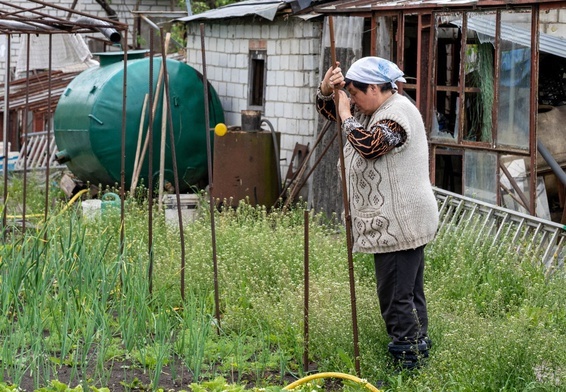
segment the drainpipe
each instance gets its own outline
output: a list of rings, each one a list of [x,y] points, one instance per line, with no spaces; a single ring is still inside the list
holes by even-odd
[[[115,29],[111,23],[105,21],[99,20],[94,19],[89,17],[81,17],[75,20],[76,23],[95,27],[95,28],[113,43],[119,43],[121,40],[121,34]]]
[[[541,155],[549,165],[556,177],[560,180],[562,184],[566,186],[566,174],[559,164],[556,161],[550,152],[546,147],[541,141],[537,139],[537,149]]]

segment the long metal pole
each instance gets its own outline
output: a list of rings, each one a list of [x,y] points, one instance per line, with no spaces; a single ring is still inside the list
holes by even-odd
[[[45,182],[46,180],[45,189],[44,221],[47,222],[49,206],[50,170],[51,153],[50,149],[51,141],[51,124],[52,86],[52,51],[53,49],[52,34],[49,35],[48,75],[48,88],[46,122],[47,133],[46,137],[47,141],[46,146],[46,161]],[[47,242],[47,229],[44,232],[44,238],[46,244]]]
[[[304,338],[303,367],[304,373],[308,372],[309,366],[309,283],[310,279],[309,274],[309,213],[307,209],[304,212],[304,326],[304,330],[303,334]]]
[[[152,280],[154,260],[153,243],[153,134],[154,110],[148,110],[148,128],[146,138],[148,158],[148,182],[147,186],[148,208],[148,246],[149,266],[148,270],[149,284],[149,292],[152,293],[153,285],[153,280]],[[154,35],[151,31],[149,43],[150,47],[149,58],[148,102],[153,102],[155,93],[158,97],[159,91],[154,92],[154,83],[153,79],[154,69]],[[134,176],[132,182],[137,181],[137,176],[141,170],[141,164],[136,175],[136,168],[134,168]],[[145,148],[141,153],[139,161],[142,162],[146,152]],[[132,185],[131,189],[133,195],[136,186]]]
[[[214,283],[215,310],[215,314],[217,325],[217,332],[220,333],[220,322],[219,299],[218,276],[216,242],[215,227],[215,206],[213,194],[213,183],[212,160],[212,152],[210,136],[209,111],[208,82],[207,77],[204,32],[204,24],[200,23],[202,58],[202,63],[204,94],[205,120],[205,124],[207,152],[209,187],[209,199],[211,226],[212,246],[213,263]]]
[[[178,216],[180,245],[181,249],[181,275],[180,279],[181,291],[181,297],[185,301],[185,281],[186,259],[186,252],[184,231],[183,227],[182,212],[180,203],[178,171],[175,144],[175,139],[171,109],[170,101],[170,88],[167,67],[167,47],[169,44],[169,32],[164,40],[162,29],[161,35],[163,82],[164,87],[163,92],[162,107],[165,108],[162,117],[162,121],[166,126],[161,131],[166,134],[167,125],[167,121],[169,126],[169,135],[171,143],[170,149],[171,153],[173,174]],[[164,155],[166,138],[162,138],[162,144],[160,147]],[[160,169],[160,177],[161,175],[161,167]],[[163,185],[160,182],[160,187]],[[165,115],[167,118],[163,118]]]
[[[29,104],[30,82],[30,57],[31,35],[27,33],[26,37],[27,41],[26,54],[26,93],[23,126],[23,138],[25,147],[23,153],[23,184],[22,219],[22,232],[25,233],[26,229],[27,193],[27,180],[28,158],[28,151],[30,151],[28,136],[29,129],[28,128],[29,123],[28,119],[29,115]]]
[[[3,151],[4,155],[3,162],[3,171],[4,177],[3,181],[4,185],[3,193],[4,207],[2,210],[2,232],[3,240],[6,240],[7,211],[8,181],[8,157],[9,153],[8,142],[8,137],[9,117],[10,111],[9,106],[10,76],[11,48],[11,35],[6,34],[7,47],[6,48],[6,71],[4,85],[4,105],[3,128]]]
[[[124,257],[125,226],[125,204],[124,206],[126,192],[125,189],[125,177],[126,155],[126,141],[127,119],[127,82],[128,60],[127,31],[125,29],[124,34],[122,48],[123,46],[123,86],[122,109],[121,143],[121,156],[120,187],[120,197],[121,201],[120,208],[120,257]]]
[[[352,252],[352,237],[351,220],[348,195],[345,175],[345,162],[343,148],[343,144],[341,128],[341,120],[338,112],[339,104],[339,98],[338,87],[334,87],[335,91],[335,100],[337,127],[337,131],[339,142],[339,153],[341,176],[342,192],[344,209],[348,259],[349,274],[351,306],[354,348],[354,353],[355,369],[358,376],[360,376],[359,346],[358,337],[357,310],[355,287],[354,266]],[[332,16],[328,16],[331,45],[331,57],[332,67],[336,68],[337,64],[336,59],[336,55],[333,20]]]

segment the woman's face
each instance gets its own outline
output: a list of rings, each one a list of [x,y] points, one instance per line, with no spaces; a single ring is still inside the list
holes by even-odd
[[[379,97],[376,93],[376,85],[370,85],[365,93],[357,88],[353,84],[349,84],[346,88],[350,96],[351,103],[352,103],[356,106],[358,110],[364,114],[369,115],[373,114],[381,104]]]

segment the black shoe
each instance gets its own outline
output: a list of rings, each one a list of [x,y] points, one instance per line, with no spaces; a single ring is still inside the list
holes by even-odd
[[[429,356],[428,346],[423,339],[417,344],[399,344],[389,343],[388,348],[389,353],[391,354],[397,367],[407,370],[413,370],[421,367]]]

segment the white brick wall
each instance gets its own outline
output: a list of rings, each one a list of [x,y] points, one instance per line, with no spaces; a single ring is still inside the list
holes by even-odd
[[[248,89],[248,52],[250,39],[266,41],[267,62],[265,105],[262,117],[270,121],[277,132],[281,132],[280,155],[282,162],[281,174],[285,175],[296,143],[306,144],[311,143],[315,130],[315,119],[317,115],[314,105],[314,96],[319,80],[318,70],[321,33],[321,21],[305,21],[291,17],[287,21],[277,20],[273,22],[240,19],[206,22],[205,41],[207,76],[219,95],[225,112],[225,119],[228,126],[241,125],[241,111],[248,109],[247,99]],[[200,32],[200,21],[188,24],[187,56],[190,65],[202,73],[202,60]]]

